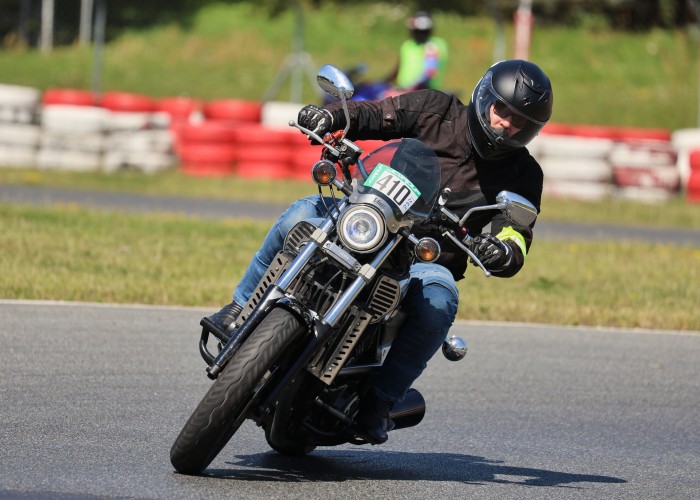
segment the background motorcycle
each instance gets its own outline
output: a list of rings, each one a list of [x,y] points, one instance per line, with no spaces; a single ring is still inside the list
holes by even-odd
[[[395,87],[384,81],[368,81],[362,78],[367,69],[366,64],[359,64],[345,71],[345,73],[354,87],[354,91],[351,100],[359,101],[368,100],[373,101],[395,96],[411,91],[411,89],[400,89]],[[328,104],[339,99],[326,92],[324,100],[324,104]]]
[[[369,377],[381,367],[402,320],[399,281],[414,260],[435,262],[441,250],[433,238],[418,238],[410,231],[426,222],[440,225],[443,236],[449,238],[489,275],[470,248],[471,239],[460,230],[474,211],[499,209],[518,224],[531,224],[537,215],[533,204],[513,193],[500,192],[496,204],[470,209],[461,220],[445,208],[446,193],[439,197],[440,171],[436,155],[416,138],[388,143],[361,160],[362,150],[345,136],[350,126],[322,138],[297,124],[289,122],[323,146],[322,158],[312,168],[313,181],[330,189],[326,218],[301,222],[293,228],[242,313],[226,332],[204,317],[199,345],[213,384],[190,417],[171,447],[171,462],[178,472],[195,475],[204,470],[224,447],[245,419],[252,419],[263,429],[270,448],[287,455],[304,455],[318,446],[367,443],[354,421],[362,397],[367,393]],[[418,391],[412,388],[390,413],[396,430],[419,424],[425,412],[425,401]],[[349,124],[347,101],[354,93],[350,80],[335,67],[327,65],[320,69],[316,79],[323,90],[341,100]],[[443,353],[451,360],[463,359],[467,344],[452,336],[443,343]],[[219,353],[209,351],[208,340],[219,341]],[[337,199],[336,190],[345,195]]]

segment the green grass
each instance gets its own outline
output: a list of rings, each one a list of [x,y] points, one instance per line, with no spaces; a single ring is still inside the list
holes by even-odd
[[[214,305],[226,300],[266,232],[267,226],[261,223],[221,222],[162,216],[136,216],[91,212],[72,208],[48,209],[0,206],[0,214],[3,230],[0,236],[0,297],[16,299],[42,299],[126,303],[194,305]]]
[[[698,41],[691,32],[657,30],[641,33],[614,32],[596,23],[583,28],[566,29],[536,24],[530,57],[549,73],[555,88],[554,122],[678,129],[698,126]],[[102,89],[139,92],[155,96],[188,95],[205,99],[224,98],[261,99],[292,49],[295,22],[292,11],[270,19],[265,9],[247,3],[211,5],[199,11],[191,25],[168,24],[141,31],[125,31],[105,49]],[[306,8],[304,44],[316,67],[328,62],[344,68],[363,61],[369,65],[368,79],[383,77],[396,60],[397,48],[406,35],[404,21],[411,11],[407,6],[384,4],[349,6],[328,5],[319,9]],[[0,50],[0,82],[32,86],[42,89],[50,87],[92,87],[93,53],[89,48],[61,47],[47,55],[21,48]],[[468,18],[436,13],[436,33],[448,40],[452,54],[444,87],[468,99],[474,85],[494,58],[495,23],[489,18]],[[505,26],[506,57],[513,57],[512,26]],[[303,101],[310,102],[317,100],[311,87],[305,84]],[[290,90],[286,86],[277,98],[288,99]]]
[[[554,242],[538,240],[532,247],[526,265],[516,277],[506,280],[494,278],[485,279],[478,269],[470,268],[468,283],[460,282],[460,299],[459,314],[460,318],[580,325],[692,330],[700,332],[700,318],[697,313],[697,305],[700,301],[700,248],[636,242]]]
[[[0,205],[0,252],[0,297],[16,299],[48,299],[97,302],[205,306],[216,309],[226,302],[267,230],[268,224],[237,221],[211,221],[180,217],[93,212],[72,208],[53,209]],[[700,320],[696,309],[700,299],[700,249],[666,245],[619,243],[558,243],[539,241],[533,246],[526,267],[513,279],[486,278],[475,268],[469,269],[465,280],[459,282],[461,298],[458,317],[462,319],[549,323],[556,324],[656,328],[700,331]]]

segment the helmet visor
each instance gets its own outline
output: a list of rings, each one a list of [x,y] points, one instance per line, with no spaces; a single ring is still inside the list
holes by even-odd
[[[499,94],[492,85],[492,73],[488,72],[482,79],[475,92],[474,103],[477,116],[484,132],[495,149],[510,149],[524,147],[539,133],[545,123],[534,119],[518,110]]]

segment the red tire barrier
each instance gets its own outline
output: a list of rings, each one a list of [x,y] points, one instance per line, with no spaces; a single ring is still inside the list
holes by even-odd
[[[541,133],[545,135],[566,135],[590,138],[599,138],[610,139],[618,141],[670,141],[672,133],[669,130],[663,129],[632,127],[622,127],[576,124],[571,124],[553,123],[549,122],[543,128]]]
[[[236,128],[234,134],[236,143],[247,145],[259,145],[267,147],[281,144],[292,145],[296,135],[294,131],[283,129],[263,126],[258,124],[248,123],[241,123]]]
[[[613,174],[615,185],[621,187],[639,187],[664,189],[671,192],[676,192],[680,187],[680,176],[675,166],[647,167],[613,167]]]
[[[227,144],[205,143],[191,143],[185,142],[180,147],[180,156],[184,164],[207,164],[211,165],[220,164],[227,164],[232,165],[238,158],[237,147]]]
[[[689,164],[691,172],[700,172],[700,149],[695,149],[690,152],[689,157]]]
[[[667,142],[671,140],[671,131],[663,129],[642,128],[628,127],[621,127],[618,131],[621,140],[632,140],[655,141],[662,141]]]
[[[221,99],[208,102],[203,105],[202,110],[205,118],[212,120],[219,120],[260,123],[262,108],[262,103],[256,101],[252,101],[233,99]]]
[[[293,156],[294,147],[292,143],[294,132],[284,129],[274,128],[252,123],[246,123],[239,126],[235,132],[235,141],[238,146],[239,157],[236,172],[240,177],[278,179],[290,177],[292,168],[291,163]]]
[[[285,145],[278,145],[267,148],[257,146],[239,145],[237,148],[237,159],[241,162],[284,163],[287,168],[290,163],[292,155],[292,147]]]
[[[690,174],[686,188],[687,190],[687,200],[696,203],[700,203],[700,171],[694,171]]]
[[[297,142],[293,147],[289,176],[294,179],[312,182],[311,173],[311,168],[316,162],[320,160],[321,150],[321,146],[312,146],[307,139],[305,142]]]
[[[571,135],[570,126],[565,124],[548,122],[543,128],[541,132],[542,134],[565,135]]]
[[[184,121],[189,119],[190,115],[201,108],[202,104],[199,100],[187,97],[169,97],[160,99],[157,103],[157,110],[167,113],[173,121]]]
[[[223,143],[234,144],[237,140],[237,133],[236,135],[237,126],[232,124],[219,122],[208,122],[204,122],[191,124],[187,123],[179,127],[179,133],[182,140],[187,143],[191,142],[202,143]]]
[[[616,139],[620,139],[620,134],[618,129],[613,127],[592,125],[569,125],[569,135],[572,135],[580,137],[593,138]]]
[[[45,105],[51,105],[55,104],[66,105],[89,106],[93,106],[97,105],[97,100],[95,94],[90,91],[77,89],[61,88],[49,88],[43,93],[42,102]]]
[[[105,92],[99,102],[101,106],[112,111],[121,112],[153,112],[157,110],[157,105],[155,100],[148,96],[140,94],[124,92]]]

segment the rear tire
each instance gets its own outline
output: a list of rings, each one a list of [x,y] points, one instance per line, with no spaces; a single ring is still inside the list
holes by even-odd
[[[295,316],[283,309],[273,309],[246,341],[214,382],[183,428],[172,446],[170,456],[172,465],[180,473],[193,475],[201,473],[221,451],[231,438],[244,420],[244,410],[257,393],[259,384],[263,377],[275,364],[288,348],[303,332],[300,322]]]

